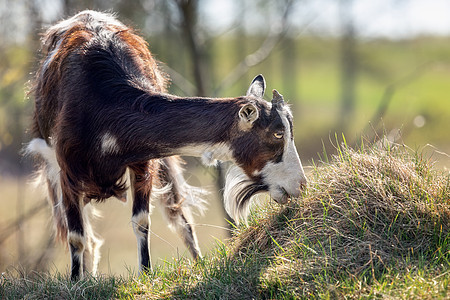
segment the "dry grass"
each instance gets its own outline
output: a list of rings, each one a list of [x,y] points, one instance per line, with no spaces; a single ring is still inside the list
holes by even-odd
[[[149,277],[131,282],[120,289],[121,297],[165,298],[178,299],[266,299],[319,298],[332,299],[368,297],[409,299],[414,298],[447,299],[450,292],[450,188],[449,175],[433,169],[432,164],[404,146],[382,143],[369,148],[364,147],[356,151],[344,145],[337,148],[337,155],[313,169],[308,188],[303,197],[280,209],[277,205],[262,206],[254,210],[249,227],[239,227],[229,245],[219,245],[216,251],[196,265],[180,262],[169,267],[163,267]]]
[[[450,190],[449,175],[432,169],[432,164],[419,155],[413,154],[404,146],[385,144],[366,150],[356,151],[344,146],[338,148],[338,154],[329,162],[315,168],[310,185],[302,200],[292,202],[286,207],[267,218],[257,218],[251,227],[244,229],[234,241],[234,254],[237,258],[255,250],[270,258],[270,264],[262,273],[262,290],[280,289],[304,296],[331,290],[339,289],[339,279],[362,278],[367,282],[376,283],[393,268],[407,272],[411,266],[424,265],[443,266],[444,271],[449,269],[450,243]],[[323,280],[328,281],[331,276],[337,282],[329,282],[329,286],[323,285]]]

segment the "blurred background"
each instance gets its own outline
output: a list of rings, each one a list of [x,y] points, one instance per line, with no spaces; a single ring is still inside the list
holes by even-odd
[[[450,165],[450,13],[450,0],[226,0],[0,0],[0,273],[10,269],[68,271],[69,255],[65,246],[52,240],[51,211],[43,196],[29,185],[33,163],[21,155],[21,149],[28,140],[27,129],[34,103],[27,93],[27,87],[40,58],[40,33],[48,26],[59,20],[85,9],[115,12],[122,22],[135,28],[149,43],[149,48],[172,79],[170,93],[184,96],[243,96],[253,76],[261,73],[266,77],[268,91],[277,88],[292,106],[295,122],[295,137],[300,156],[307,169],[323,150],[332,153],[336,135],[344,133],[348,144],[356,146],[362,135],[373,141],[385,134],[393,141],[404,143],[413,149],[425,150],[426,158],[436,161],[437,167],[447,172]],[[96,230],[105,240],[99,269],[101,273],[126,274],[137,267],[136,244],[130,221],[130,204],[123,204],[116,200],[111,200],[97,206],[104,216],[94,222]],[[196,159],[187,159],[187,176],[191,183],[208,187],[211,192],[208,212],[196,218],[201,249],[206,255],[220,241],[224,241],[230,235],[216,187],[221,175],[215,169],[202,167]],[[154,265],[189,255],[177,235],[169,232],[156,208],[152,218],[152,255]]]

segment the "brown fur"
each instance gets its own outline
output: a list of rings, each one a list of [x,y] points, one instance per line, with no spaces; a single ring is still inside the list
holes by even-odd
[[[54,212],[58,235],[63,240],[67,238],[72,252],[72,279],[80,276],[90,255],[79,255],[73,251],[94,251],[99,243],[85,217],[84,208],[92,200],[103,201],[110,197],[124,198],[127,190],[126,169],[130,170],[131,187],[133,191],[133,217],[142,216],[150,211],[149,198],[155,186],[159,188],[170,187],[161,198],[168,221],[180,234],[194,257],[201,257],[190,212],[190,206],[201,206],[201,192],[187,185],[182,177],[181,161],[177,157],[182,149],[208,146],[215,147],[226,145],[230,150],[229,155],[250,179],[252,188],[246,188],[241,197],[246,203],[254,193],[268,190],[268,185],[259,173],[267,163],[280,161],[283,153],[284,141],[274,139],[274,133],[284,129],[279,113],[266,101],[262,99],[265,87],[264,78],[260,75],[255,78],[246,96],[234,98],[191,98],[174,96],[166,93],[168,78],[158,67],[149,50],[146,42],[129,28],[108,15],[87,11],[49,28],[43,38],[42,61],[36,76],[32,93],[35,99],[35,108],[32,134],[37,142],[45,140],[46,146],[38,145],[36,153],[49,156],[48,152],[56,153],[57,167],[55,162],[47,160],[43,169],[60,168],[58,182],[48,182],[49,193],[53,206],[60,205]],[[148,250],[148,237],[149,227],[136,228],[135,232],[138,239],[141,268],[151,268]],[[244,105],[257,114],[251,123],[242,123],[239,113]],[[59,184],[62,192],[62,207],[58,192]]]

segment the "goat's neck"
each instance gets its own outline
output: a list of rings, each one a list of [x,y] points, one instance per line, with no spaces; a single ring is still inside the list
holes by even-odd
[[[181,155],[201,157],[206,164],[214,163],[215,159],[224,160],[232,160],[232,154],[230,148],[230,144],[236,124],[241,98],[216,99],[212,98],[183,98],[165,94],[150,94],[136,101],[134,107],[139,109],[139,114],[135,116],[138,121],[132,124],[128,124],[134,132],[130,132],[129,136],[134,138],[128,142],[132,147],[130,154],[133,160],[139,158],[156,158],[171,155]]]

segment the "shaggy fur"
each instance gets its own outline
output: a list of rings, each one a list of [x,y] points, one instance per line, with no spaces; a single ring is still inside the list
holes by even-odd
[[[298,196],[305,179],[293,140],[291,115],[281,96],[274,90],[274,99],[271,103],[262,99],[265,88],[264,78],[260,75],[252,81],[246,96],[234,98],[195,98],[178,97],[166,93],[167,77],[158,67],[149,50],[145,41],[111,15],[90,11],[84,11],[49,28],[43,36],[43,58],[35,79],[32,92],[35,102],[34,122],[31,132],[33,137],[27,148],[28,152],[42,158],[41,171],[46,182],[59,238],[68,241],[72,256],[72,278],[79,278],[87,269],[96,271],[96,266],[87,267],[89,257],[89,264],[98,262],[99,240],[92,230],[84,210],[91,201],[103,201],[111,197],[126,201],[126,191],[131,187],[133,199],[132,217],[139,250],[140,270],[151,268],[148,245],[150,198],[154,190],[158,195],[169,222],[180,234],[194,257],[201,257],[191,215],[191,207],[203,207],[203,192],[188,185],[182,175],[181,161],[176,155],[191,155],[201,157],[205,163],[213,164],[216,159],[233,161],[247,177],[248,185],[237,184],[226,199],[227,207],[234,207],[230,213],[234,218],[243,216],[252,194],[268,190],[277,201],[285,199],[287,195]],[[278,175],[288,169],[290,178],[281,180]]]

